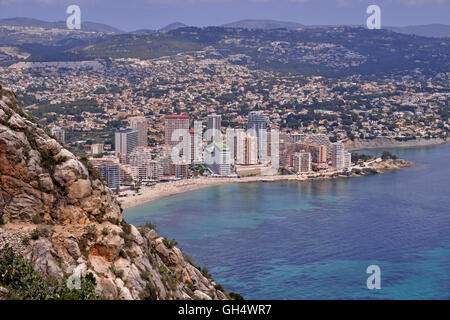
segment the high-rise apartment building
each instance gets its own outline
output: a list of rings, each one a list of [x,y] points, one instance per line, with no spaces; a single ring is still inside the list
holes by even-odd
[[[227,176],[231,174],[231,155],[230,148],[224,143],[214,143],[214,145],[210,146],[205,149],[205,158],[207,166],[216,174],[222,176]]]
[[[170,148],[174,147],[184,140],[182,137],[176,137],[172,138],[173,133],[177,130],[181,129],[182,130],[186,130],[186,133],[188,133],[190,121],[188,115],[169,115],[165,117],[165,145]]]
[[[170,168],[170,174],[180,179],[186,179],[188,176],[188,164],[183,162],[179,162],[181,163],[171,163]]]
[[[158,161],[154,160],[152,160],[140,166],[131,166],[131,172],[134,179],[138,178],[142,180],[147,179],[155,180],[159,180],[161,178],[162,174],[162,169],[161,165]]]
[[[136,147],[130,155],[129,157],[129,161],[131,166],[143,166],[147,164],[151,161],[153,156],[152,152],[152,148],[148,147]]]
[[[306,143],[299,143],[297,144],[297,148],[299,151],[303,151],[311,153],[312,162],[318,164],[326,164],[327,162],[327,147],[324,145],[320,145],[316,143],[308,142],[304,142]]]
[[[158,161],[161,167],[162,171],[162,175],[170,175],[170,167],[171,161],[170,157],[161,157],[156,161]]]
[[[115,151],[117,158],[120,155],[125,155],[129,156],[138,145],[138,131],[134,129],[128,128],[126,129],[120,129],[115,132]]]
[[[148,137],[148,123],[146,118],[144,117],[134,117],[129,119],[130,128],[134,129],[138,131],[138,146],[147,146],[148,144],[147,135]]]
[[[207,116],[207,130],[211,130],[211,137],[208,142],[221,142],[222,140],[220,136],[218,135],[221,135],[221,115],[218,115],[214,113]]]
[[[245,164],[248,165],[254,165],[258,164],[258,141],[256,136],[251,136],[249,135],[245,137]]]
[[[325,134],[310,134],[305,136],[305,141],[312,142],[317,144],[326,146],[327,148],[327,160],[331,160],[332,156],[332,144],[330,141],[329,137]]]
[[[248,116],[248,132],[252,135],[256,135],[258,138],[258,157],[263,161],[266,159],[262,159],[267,156],[267,134],[268,120],[264,114],[260,111],[251,111]]]
[[[337,142],[332,144],[332,166],[338,170],[342,170],[345,166],[345,151],[344,144],[341,142]]]
[[[294,171],[303,173],[312,171],[312,160],[311,153],[303,151],[302,151],[298,153],[295,153],[294,157],[293,162]]]
[[[202,144],[201,137],[201,131],[200,133],[196,133],[195,129],[191,129],[190,131],[189,129],[190,141],[190,161],[194,163],[195,162],[197,163],[202,162],[202,157],[201,142]]]
[[[227,143],[230,148],[230,151],[233,152],[231,161],[235,163],[238,164],[244,164],[245,162],[245,142],[246,132],[242,129],[231,129],[227,130],[227,139],[228,139]]]
[[[351,153],[346,151],[345,153],[344,164],[344,168],[348,168],[351,167],[352,163],[352,155]]]
[[[112,161],[96,160],[91,161],[91,162],[93,166],[100,169],[100,175],[106,182],[107,180],[108,187],[111,189],[115,189],[120,186],[120,166],[119,164]]]

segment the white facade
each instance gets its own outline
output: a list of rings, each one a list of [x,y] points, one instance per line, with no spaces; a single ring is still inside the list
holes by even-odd
[[[312,160],[311,153],[303,151],[299,153],[295,153],[294,157],[293,162],[294,171],[298,173],[301,172],[308,172],[312,171]]]
[[[209,168],[216,174],[222,176],[227,176],[231,174],[231,153],[228,146],[223,143],[215,143],[214,145],[209,147],[205,150],[206,154],[205,159],[206,157],[206,163]]]
[[[137,147],[138,143],[138,131],[134,129],[120,129],[122,130],[117,130],[115,133],[115,147],[116,157],[120,154],[125,155],[130,155],[135,148]]]
[[[91,151],[92,155],[101,154],[104,152],[104,144],[92,144],[91,147]]]
[[[245,141],[245,164],[248,165],[253,165],[258,164],[258,141],[257,137],[253,136],[246,136]]]
[[[351,164],[352,154],[349,152],[345,152],[344,168],[347,168],[351,167],[352,163]]]
[[[333,143],[332,154],[332,164],[336,169],[340,170],[351,167],[351,153],[346,151],[345,150],[344,144],[341,142],[335,142],[337,143]]]

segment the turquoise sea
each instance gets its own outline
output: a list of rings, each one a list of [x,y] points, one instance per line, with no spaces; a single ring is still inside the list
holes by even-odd
[[[148,220],[156,224],[161,234],[169,238],[176,238],[182,250],[192,256],[198,265],[207,267],[217,282],[248,299],[450,299],[450,144],[442,146],[423,148],[389,150],[400,157],[416,162],[417,166],[385,174],[327,181],[233,184],[199,190],[159,200],[125,211],[125,220],[138,226]],[[366,268],[370,265],[378,265],[381,269],[381,290],[368,290]],[[366,151],[373,154],[381,151]]]

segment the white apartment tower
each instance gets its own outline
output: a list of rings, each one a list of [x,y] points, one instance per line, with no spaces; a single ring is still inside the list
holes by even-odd
[[[212,133],[211,139],[208,140],[211,142],[219,142],[221,141],[221,137],[219,137],[221,128],[221,115],[218,115],[214,113],[207,116],[207,130],[212,130],[211,135]]]
[[[345,151],[344,146],[342,142],[337,142],[332,144],[332,166],[341,171],[344,167],[344,153]]]
[[[129,129],[121,129],[116,131],[115,134],[115,150],[116,156],[123,155],[130,155],[137,146],[138,144],[138,132],[137,130],[128,128]]]

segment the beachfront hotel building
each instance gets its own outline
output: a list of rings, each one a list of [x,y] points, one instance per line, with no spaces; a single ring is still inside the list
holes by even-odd
[[[249,135],[245,137],[245,160],[244,164],[247,165],[253,165],[258,164],[258,142],[257,137]]]
[[[138,131],[138,146],[144,146],[144,147],[148,145],[147,134],[148,136],[148,125],[147,120],[146,118],[141,116],[142,117],[137,117],[129,118],[128,121],[129,119],[130,128],[134,129]]]
[[[164,176],[170,175],[170,170],[171,158],[168,156],[164,156],[157,159],[157,160],[161,167],[163,177]]]
[[[248,116],[248,123],[247,127],[249,134],[257,136],[258,140],[258,156],[261,161],[265,161],[267,156],[267,136],[268,120],[262,111],[251,111]]]
[[[341,142],[337,142],[332,144],[333,148],[332,149],[332,166],[339,170],[344,170],[342,169],[347,168],[351,167],[351,153],[346,151],[343,143]]]
[[[323,145],[327,147],[327,160],[330,160],[332,157],[332,144],[330,141],[329,137],[325,134],[308,134],[305,139],[306,141],[315,143],[319,145]]]
[[[325,145],[321,145],[314,143],[307,143],[306,146],[306,150],[303,150],[310,153],[311,153],[312,161],[313,163],[320,164],[326,164],[327,162],[327,148]]]
[[[350,168],[352,164],[352,156],[351,152],[345,152],[344,161],[344,168]]]
[[[345,162],[344,164],[345,158],[345,150],[344,146],[342,142],[337,142],[332,144],[332,166],[338,170],[342,170],[344,168]]]
[[[161,165],[158,161],[154,160],[152,160],[148,162],[139,166],[131,166],[131,174],[134,179],[146,180],[150,179],[151,180],[158,180],[161,178],[162,174],[162,169]]]
[[[221,141],[221,137],[217,136],[222,134],[220,133],[221,127],[221,119],[222,119],[221,115],[218,115],[214,113],[207,116],[207,130],[214,130],[211,132],[212,136],[209,140],[210,144],[212,142],[219,142]]]
[[[130,155],[129,158],[130,165],[135,166],[143,166],[152,161],[153,156],[152,151],[153,149],[150,147],[136,147]]]
[[[106,160],[93,160],[91,161],[90,161],[94,167],[98,168],[100,171],[100,175],[102,179],[106,181],[110,189],[115,189],[120,186],[120,166],[119,164],[112,161]]]
[[[253,165],[258,164],[258,142],[257,137],[252,135],[248,135],[243,129],[237,129],[233,132],[234,136],[234,144],[235,160],[235,164],[240,165]]]
[[[138,131],[134,129],[129,128],[125,129],[120,129],[115,132],[115,153],[117,157],[124,156],[129,156],[138,145]]]
[[[201,132],[196,134],[196,132],[193,128],[189,130],[190,144],[190,159],[191,163],[201,163],[202,161],[202,149]]]
[[[222,176],[227,176],[231,175],[231,155],[230,148],[224,143],[215,143],[211,146],[208,146],[205,150],[205,156],[206,164],[208,167],[214,174]]]
[[[173,177],[174,176],[179,179],[184,179],[188,178],[188,164],[184,163],[185,162],[182,162],[178,163],[171,163],[170,166],[170,173]]]
[[[312,170],[312,162],[311,153],[303,151],[300,152],[295,154],[293,158],[293,165],[294,171],[298,173],[302,173],[311,172]]]
[[[184,130],[188,133],[190,122],[188,115],[169,115],[165,117],[165,145],[170,149],[178,144],[183,141],[182,137],[177,138],[173,141],[172,137],[173,133],[177,130]]]
[[[246,132],[242,129],[228,129],[227,132],[227,143],[230,148],[230,151],[233,151],[232,158],[232,162],[236,164],[243,164],[245,161],[245,142]]]

